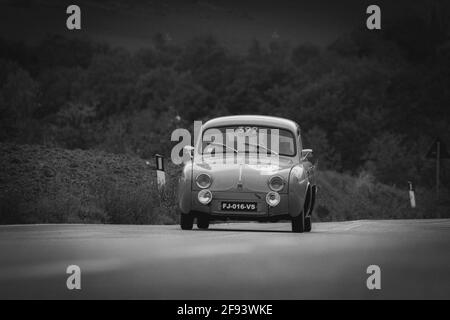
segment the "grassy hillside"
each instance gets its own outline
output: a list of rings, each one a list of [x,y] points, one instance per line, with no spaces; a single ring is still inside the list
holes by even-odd
[[[40,146],[1,144],[0,151],[0,223],[59,223],[63,222],[76,223],[130,223],[145,224],[176,223],[176,217],[173,204],[173,196],[170,196],[171,184],[166,193],[159,195],[155,185],[155,174],[145,160],[124,155],[107,154],[99,151],[90,151],[53,149]]]
[[[155,184],[155,173],[145,160],[131,156],[112,154],[96,151],[69,150],[30,145],[0,144],[0,223],[112,223],[135,224],[168,224],[177,223],[175,182],[177,177],[177,169],[169,165],[167,190],[161,193],[157,191]],[[398,189],[374,182],[368,176],[352,177],[334,172],[327,171],[318,173],[319,195],[314,219],[321,221],[347,220],[351,219],[445,217],[449,213],[437,208],[426,194],[419,192],[417,196],[419,207],[414,210],[410,209],[407,191]]]
[[[437,204],[434,193],[425,189],[419,189],[415,191],[416,203],[416,209],[410,208],[409,194],[406,186],[401,190],[375,181],[373,177],[365,174],[355,177],[330,171],[318,172],[318,181],[319,191],[317,204],[315,212],[316,219],[323,221],[335,221],[361,219],[392,219],[425,218],[441,218],[450,217],[449,205],[448,201],[441,200],[440,205]]]

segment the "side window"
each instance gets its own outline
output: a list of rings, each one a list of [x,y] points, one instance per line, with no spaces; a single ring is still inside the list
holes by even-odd
[[[300,155],[302,150],[303,149],[301,135],[300,136],[300,131],[299,129],[297,130],[298,136],[298,151]]]

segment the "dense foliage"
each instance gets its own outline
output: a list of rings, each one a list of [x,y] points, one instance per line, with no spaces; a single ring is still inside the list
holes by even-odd
[[[385,27],[379,32],[356,31],[340,38],[324,49],[307,43],[294,47],[280,40],[265,46],[255,41],[245,54],[232,53],[212,36],[197,37],[185,44],[175,44],[158,35],[137,52],[130,52],[86,39],[51,36],[34,45],[0,41],[0,141],[43,145],[73,149],[98,149],[115,153],[127,153],[146,158],[157,152],[170,155],[170,134],[175,127],[191,128],[194,120],[204,120],[221,115],[236,114],[262,114],[286,117],[297,121],[303,129],[306,145],[314,148],[321,168],[356,174],[367,172],[383,183],[405,186],[409,179],[422,186],[434,186],[434,162],[423,157],[437,135],[450,145],[450,90],[450,43],[446,27],[412,16]],[[449,185],[450,173],[444,162],[443,183]]]
[[[140,158],[122,154],[112,154],[95,150],[71,150],[34,145],[20,145],[0,142],[0,224],[59,223],[100,223],[123,224],[176,224],[179,218],[176,191],[180,168],[170,164],[166,167],[167,177],[166,187],[162,190],[156,188],[155,173],[151,168],[151,163]],[[371,175],[365,173],[355,177],[331,171],[319,171],[317,177],[319,191],[313,216],[313,221],[337,221],[361,219],[397,219],[450,218],[448,205],[437,205],[433,192],[423,189],[417,190],[418,206],[414,209],[410,208],[407,192],[375,181]]]

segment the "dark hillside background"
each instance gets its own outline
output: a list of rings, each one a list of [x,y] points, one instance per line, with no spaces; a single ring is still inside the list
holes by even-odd
[[[450,64],[449,11],[435,2],[422,11],[405,10],[397,18],[386,21],[381,31],[370,32],[366,29],[352,29],[325,46],[310,42],[298,43],[275,37],[266,43],[257,40],[249,41],[245,50],[233,50],[213,34],[193,36],[182,43],[172,41],[163,33],[157,33],[137,51],[115,46],[86,36],[68,37],[60,34],[48,35],[34,43],[6,38],[0,40],[0,142],[19,145],[37,145],[53,148],[93,150],[148,159],[158,152],[170,156],[170,134],[177,127],[191,128],[194,120],[206,120],[220,115],[241,114],[262,114],[286,117],[298,122],[303,129],[305,145],[314,149],[321,170],[360,176],[403,190],[407,190],[407,181],[413,181],[417,188],[432,191],[435,186],[435,161],[425,158],[425,154],[437,136],[450,147]],[[443,160],[441,166],[441,202],[448,207],[450,176],[450,160]]]

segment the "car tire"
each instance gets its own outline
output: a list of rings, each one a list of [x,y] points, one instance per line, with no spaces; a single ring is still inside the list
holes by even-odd
[[[197,227],[200,229],[208,229],[209,225],[209,219],[208,215],[205,214],[205,215],[202,214],[197,216]]]
[[[312,224],[311,217],[309,216],[307,217],[305,217],[305,232],[310,232],[312,228]]]
[[[191,213],[185,214],[181,213],[180,220],[180,225],[182,230],[190,230],[193,228],[193,224],[194,218]]]
[[[292,232],[299,233],[303,233],[305,230],[305,221],[304,212],[302,211],[298,216],[294,217],[291,218]]]

